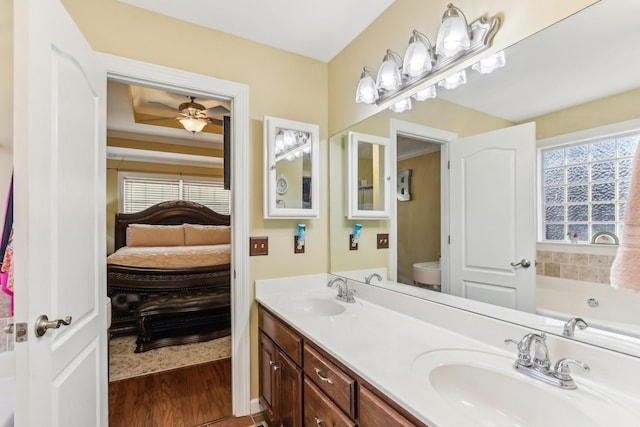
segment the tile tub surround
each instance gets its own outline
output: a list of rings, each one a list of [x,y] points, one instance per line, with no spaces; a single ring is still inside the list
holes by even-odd
[[[301,314],[291,309],[292,297],[336,292],[326,286],[329,274],[256,281],[256,299],[353,371],[382,391],[412,414],[431,425],[443,427],[464,425],[455,411],[448,410],[446,406],[434,405],[424,393],[423,382],[413,376],[410,368],[414,359],[426,351],[445,348],[464,348],[480,350],[508,356],[509,361],[516,359],[516,349],[504,344],[504,338],[519,339],[531,330],[520,326],[377,287],[349,281],[350,286],[357,290],[356,297],[362,305],[362,309],[332,317],[320,317]],[[549,335],[547,342],[553,362],[562,357],[572,357],[589,364],[592,370],[588,373],[574,372],[575,382],[586,387],[595,384],[605,390],[608,398],[621,404],[638,419],[640,426],[640,384],[628,381],[629,372],[640,372],[640,359],[566,339]],[[496,317],[504,309],[497,308]]]
[[[536,264],[537,275],[563,278],[595,283],[606,284],[610,284],[610,274],[611,266],[615,257],[616,247],[601,248],[601,247],[594,248],[595,245],[563,245],[567,249],[563,249],[558,244],[542,249],[539,243],[536,256],[537,266]]]

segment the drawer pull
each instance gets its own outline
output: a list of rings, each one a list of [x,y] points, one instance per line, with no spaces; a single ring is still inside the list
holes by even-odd
[[[318,377],[321,381],[325,382],[331,385],[333,384],[333,381],[330,379],[322,375],[320,369],[314,367],[315,372]]]
[[[314,417],[314,421],[315,421],[317,427],[322,427],[322,422],[318,417]]]
[[[279,366],[276,364],[277,363],[270,360],[269,363],[273,370],[276,371],[279,369]]]

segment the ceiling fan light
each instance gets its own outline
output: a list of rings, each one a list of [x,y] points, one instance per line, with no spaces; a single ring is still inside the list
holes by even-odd
[[[411,110],[412,106],[411,99],[412,98],[408,97],[396,103],[390,107],[390,110],[397,113],[401,113],[405,111]]]
[[[461,52],[470,48],[470,34],[468,25],[465,17],[461,10],[450,3],[447,8],[443,16],[441,25],[438,32],[436,44],[436,54],[448,57],[452,57]]]
[[[193,133],[201,132],[207,123],[206,121],[201,119],[195,118],[184,118],[179,120],[185,129]]]
[[[413,77],[419,76],[432,70],[433,62],[432,53],[431,55],[432,48],[431,44],[426,36],[423,35],[416,30],[414,30],[409,42],[409,45],[405,53],[402,70],[404,74]]]
[[[472,69],[482,74],[488,74],[494,71],[499,68],[504,67],[506,62],[504,51],[500,51],[500,52],[483,59],[472,65]]]
[[[424,100],[436,98],[437,95],[435,85],[432,85],[422,90],[413,95],[413,98],[418,101],[424,101]]]
[[[356,103],[374,104],[379,97],[378,91],[376,85],[376,83],[369,70],[365,67],[362,72],[360,80],[357,87],[355,99]]]
[[[466,78],[466,74],[465,70],[461,70],[460,72],[453,74],[438,82],[438,86],[442,87],[449,90],[454,89],[462,85],[466,84],[467,79]]]
[[[388,91],[394,90],[401,86],[402,80],[398,61],[399,55],[390,50],[387,50],[380,68],[377,75],[376,85],[378,89],[382,89]]]

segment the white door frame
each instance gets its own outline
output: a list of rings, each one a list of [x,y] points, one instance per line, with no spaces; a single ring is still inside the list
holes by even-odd
[[[441,252],[441,271],[442,293],[449,293],[449,268],[448,264],[449,254],[448,238],[449,234],[449,175],[448,170],[449,148],[448,144],[458,138],[457,134],[439,129],[397,119],[390,119],[389,133],[392,143],[390,144],[392,201],[390,214],[389,261],[388,280],[397,281],[397,238],[398,234],[397,227],[397,201],[394,195],[397,188],[397,139],[399,135],[414,137],[418,139],[427,139],[431,142],[441,144]]]
[[[231,276],[232,318],[232,395],[233,413],[236,417],[250,414],[250,309],[251,305],[248,264],[249,200],[249,188],[248,175],[243,172],[249,170],[248,154],[249,150],[249,89],[247,85],[219,79],[203,75],[102,53],[98,53],[99,58],[103,63],[107,71],[107,78],[121,83],[145,86],[170,91],[188,92],[198,97],[225,97],[231,101],[232,117],[232,136],[233,140],[231,154],[232,169],[231,174],[231,192],[232,244],[231,264],[233,269]]]

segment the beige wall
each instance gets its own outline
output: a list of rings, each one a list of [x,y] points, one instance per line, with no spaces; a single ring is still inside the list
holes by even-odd
[[[440,226],[441,222],[440,205],[440,170],[440,151],[399,161],[397,165],[398,172],[408,169],[412,170],[411,181],[411,201],[397,202],[398,225],[397,266],[397,281],[405,283],[412,283],[413,263],[438,260],[440,255]]]

